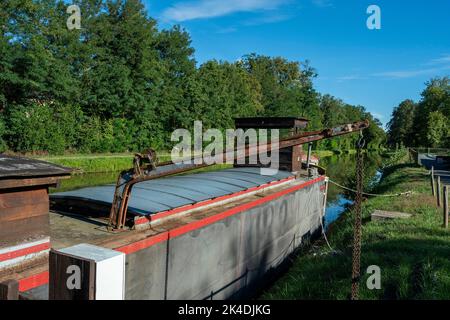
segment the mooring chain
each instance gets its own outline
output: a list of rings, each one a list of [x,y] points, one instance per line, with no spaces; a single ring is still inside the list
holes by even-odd
[[[362,212],[362,204],[363,182],[363,149],[365,142],[361,131],[360,138],[357,143],[356,179],[356,190],[355,209],[354,232],[353,247],[352,270],[352,282],[351,299],[356,301],[359,297],[360,268],[361,258],[361,240],[362,232],[361,228]]]

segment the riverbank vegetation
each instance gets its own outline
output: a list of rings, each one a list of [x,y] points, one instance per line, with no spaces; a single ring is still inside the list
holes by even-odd
[[[399,106],[394,108],[390,122],[388,124],[388,144],[392,147],[402,147],[400,146],[413,147],[450,148],[450,78],[447,77],[433,79],[427,83],[425,88],[421,95],[421,100],[417,103],[409,99],[401,102]]]
[[[36,159],[45,161],[74,169],[74,173],[95,173],[116,172],[131,168],[133,164],[134,153],[118,153],[116,154],[76,154],[60,156],[38,156],[40,155],[30,156]],[[170,160],[170,153],[162,152],[157,154],[159,161],[166,161]]]
[[[389,194],[413,191],[411,196],[383,197],[368,198],[363,205],[362,276],[360,290],[360,299],[450,299],[450,262],[447,258],[450,254],[450,233],[442,227],[442,210],[437,208],[435,199],[431,194],[428,171],[408,162],[407,157],[403,156],[384,168],[383,178],[372,192],[384,194]],[[262,296],[268,299],[349,299],[351,284],[352,244],[353,228],[353,213],[350,208],[331,227],[328,232],[328,240],[335,251],[331,251],[322,240],[296,258],[291,269]],[[387,221],[371,221],[370,214],[376,209],[412,213],[412,218]],[[366,286],[366,281],[369,275],[365,271],[369,265],[378,265],[381,269],[381,290],[369,290]]]
[[[318,93],[312,84],[317,72],[306,62],[290,61],[281,57],[270,57],[251,53],[234,62],[210,60],[198,65],[189,34],[178,25],[166,31],[159,29],[156,21],[147,15],[140,0],[99,1],[83,0],[77,1],[82,13],[81,30],[68,30],[66,24],[68,16],[66,3],[60,0],[34,1],[11,0],[0,2],[0,24],[3,28],[0,34],[0,152],[7,150],[22,153],[46,153],[50,154],[124,152],[141,151],[150,147],[159,150],[170,150],[170,136],[174,129],[181,128],[191,129],[195,120],[202,120],[204,129],[213,127],[218,129],[233,128],[233,117],[254,116],[287,116],[306,117],[311,120],[309,129],[313,130],[367,118],[373,124],[365,133],[369,145],[375,148],[385,141],[385,135],[379,122],[361,106],[353,106],[331,96]],[[316,147],[320,149],[339,150],[353,149],[356,135],[350,135],[327,142],[319,142]]]
[[[31,157],[40,160],[67,167],[73,168],[75,174],[82,173],[103,173],[112,172],[114,173],[131,168],[134,154],[132,153],[104,153],[100,154],[80,154],[58,155],[28,155]],[[320,159],[328,158],[338,154],[355,154],[355,150],[336,151],[326,150],[316,150],[312,153]],[[162,162],[166,161],[170,161],[171,157],[170,153],[165,151],[157,152],[158,156],[158,160]]]

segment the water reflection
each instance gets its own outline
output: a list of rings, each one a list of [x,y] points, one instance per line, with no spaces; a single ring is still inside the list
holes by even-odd
[[[337,183],[354,190],[356,186],[355,180],[356,154],[351,155],[337,155],[321,159],[320,164],[322,167],[326,168],[328,177]],[[353,203],[354,197],[354,193],[343,189],[331,183],[330,182],[328,190],[327,205],[325,217],[325,227],[337,219],[345,210],[347,206]],[[367,193],[381,177],[381,173],[380,168],[382,164],[382,159],[381,154],[373,152],[374,153],[367,153],[364,158],[364,189]]]
[[[69,191],[85,187],[91,187],[95,186],[111,184],[115,184],[119,173],[117,172],[109,172],[105,173],[95,173],[81,174],[73,175],[70,179],[62,180],[58,188],[51,188],[49,193],[62,192]]]

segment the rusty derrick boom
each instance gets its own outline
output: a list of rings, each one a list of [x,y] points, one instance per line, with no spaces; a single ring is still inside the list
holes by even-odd
[[[117,180],[116,186],[109,219],[109,225],[110,229],[118,230],[123,229],[126,223],[127,215],[127,210],[133,186],[137,183],[177,174],[213,165],[204,162],[202,156],[185,159],[190,161],[179,163],[175,163],[171,161],[159,163],[156,167],[156,154],[152,149],[142,154],[136,154],[134,160],[134,168],[121,172]],[[240,159],[264,153],[259,149],[275,151],[312,142],[361,131],[369,127],[369,120],[364,120],[317,131],[300,133],[281,139],[278,144],[274,145],[268,143],[257,147],[254,145],[249,145],[244,148],[236,148],[230,152],[225,152],[220,155],[213,156],[218,158],[222,157],[224,164],[227,159],[241,160]]]

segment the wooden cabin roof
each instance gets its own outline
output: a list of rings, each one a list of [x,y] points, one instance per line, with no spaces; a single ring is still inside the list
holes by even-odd
[[[253,128],[254,129],[260,129],[264,128],[269,129],[293,129],[298,128],[302,129],[307,127],[309,120],[305,118],[293,117],[247,117],[243,118],[234,118],[236,128],[247,129]]]
[[[38,160],[1,154],[0,155],[0,189],[11,189],[24,187],[39,186],[45,185],[49,186],[56,185],[60,179],[71,177],[70,176],[72,169]]]

